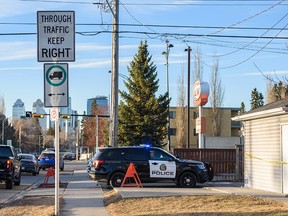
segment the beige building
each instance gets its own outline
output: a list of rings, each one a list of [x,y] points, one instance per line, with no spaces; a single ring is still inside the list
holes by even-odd
[[[287,98],[279,101],[268,104],[233,118],[233,120],[241,122],[243,135],[245,142],[245,165],[244,163],[245,186],[250,188],[270,191],[279,193],[288,194],[288,111],[288,103]]]
[[[188,113],[187,108],[184,109],[185,114],[184,121],[179,121],[179,116],[181,116],[181,112],[179,108],[175,107],[170,107],[170,139],[171,151],[175,148],[188,148],[188,138],[187,133],[188,135],[187,127],[188,129],[188,123],[187,119]],[[230,140],[231,137],[235,137],[240,141],[240,136],[239,132],[241,127],[240,126],[240,122],[230,120],[232,117],[237,116],[240,111],[240,108],[221,108],[222,113],[221,124],[221,137],[229,143],[229,139],[232,145],[241,143],[235,143]],[[199,115],[199,107],[190,107],[190,141],[189,148],[198,148],[199,144],[198,135],[196,132],[196,120]],[[204,107],[203,110],[204,116],[206,120],[206,131],[204,134],[204,141],[206,137],[212,137],[211,124],[211,114],[212,108]],[[184,124],[184,134],[183,139],[184,137],[183,146],[177,142],[177,125]],[[226,148],[223,145],[222,148]],[[179,131],[179,126],[178,129]],[[167,143],[167,138],[166,141]]]

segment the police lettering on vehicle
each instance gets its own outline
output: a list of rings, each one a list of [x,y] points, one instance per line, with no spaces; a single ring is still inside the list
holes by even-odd
[[[150,178],[175,178],[176,172],[176,165],[174,161],[165,161],[153,160],[149,160],[150,174]]]

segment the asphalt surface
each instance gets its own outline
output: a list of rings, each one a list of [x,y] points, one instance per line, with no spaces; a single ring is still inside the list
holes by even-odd
[[[143,184],[143,188],[131,187],[124,187],[115,189],[124,199],[128,198],[147,197],[173,196],[190,195],[190,196],[205,195],[223,196],[232,195],[250,195],[265,199],[288,203],[288,197],[284,194],[252,189],[244,187],[242,183],[224,182],[212,182],[197,186],[196,188],[179,188],[174,185],[176,184]],[[94,215],[109,216],[109,215],[104,205],[103,199],[103,190],[109,190],[108,188],[88,178],[86,170],[75,170],[74,172],[68,173],[65,175],[61,174],[61,182],[67,182],[68,184],[66,188],[59,188],[59,194],[64,198],[64,203],[60,207],[60,215],[68,216],[75,215],[87,216]],[[22,196],[54,196],[56,190],[52,187],[44,188],[40,188],[35,184],[31,189],[26,191]]]

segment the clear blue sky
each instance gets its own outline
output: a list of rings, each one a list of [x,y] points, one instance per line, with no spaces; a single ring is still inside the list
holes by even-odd
[[[219,58],[219,69],[222,85],[225,90],[224,101],[224,107],[240,107],[241,101],[245,103],[246,109],[250,109],[251,90],[256,87],[266,97],[266,87],[267,81],[263,74],[269,75],[282,79],[287,73],[287,30],[286,26],[288,22],[287,1],[230,1],[148,0],[144,1],[136,0],[121,0],[119,8],[120,29],[119,72],[128,76],[127,68],[137,51],[138,46],[141,40],[147,40],[152,58],[157,67],[159,82],[159,94],[163,94],[166,90],[166,79],[165,56],[161,55],[166,48],[165,39],[175,46],[170,50],[169,65],[170,95],[172,99],[171,106],[177,106],[177,82],[183,70],[185,78],[185,88],[187,88],[187,52],[183,52],[188,45],[192,48],[191,59],[191,78],[194,68],[194,59],[193,54],[197,48],[201,49],[204,75],[203,80],[210,82],[211,67],[216,58],[211,57],[216,54]],[[108,72],[111,68],[111,32],[112,16],[110,12],[105,12],[95,4],[100,1],[84,0],[57,0],[53,1],[47,0],[24,1],[18,0],[2,0],[0,10],[0,95],[4,98],[6,106],[6,116],[11,117],[13,103],[19,98],[24,102],[27,111],[31,111],[33,102],[40,98],[44,102],[44,90],[43,63],[37,62],[37,11],[62,10],[75,10],[76,27],[76,61],[69,64],[69,94],[72,99],[72,108],[80,113],[86,110],[86,99],[101,95],[110,96],[110,76]],[[119,88],[124,90],[123,79],[119,78]],[[36,33],[32,35],[22,35],[22,33]]]

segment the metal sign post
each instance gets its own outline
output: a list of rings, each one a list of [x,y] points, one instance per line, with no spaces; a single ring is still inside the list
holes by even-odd
[[[57,62],[70,62],[75,61],[75,11],[37,11],[37,42],[38,53],[37,51],[38,62],[54,62],[49,64],[44,64],[44,107],[53,107],[50,112],[50,120],[55,122],[55,138],[54,142],[55,148],[55,215],[59,215],[59,185],[60,181],[59,176],[59,121],[59,112],[58,107],[68,107],[68,64],[60,64]]]
[[[59,184],[60,180],[59,175],[59,118],[56,118],[55,123],[55,138],[54,142],[55,146],[55,214],[56,216],[59,215]],[[58,109],[57,107],[56,109]]]

